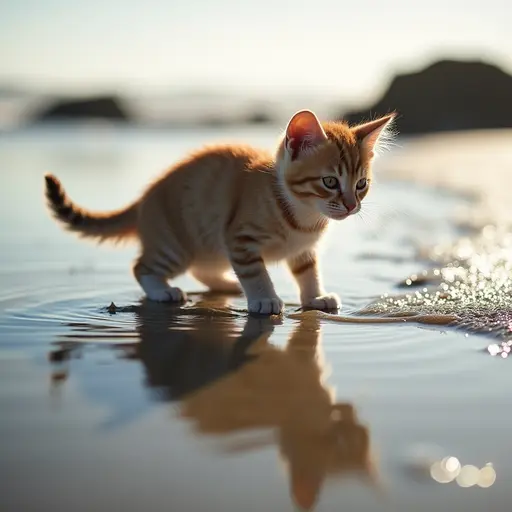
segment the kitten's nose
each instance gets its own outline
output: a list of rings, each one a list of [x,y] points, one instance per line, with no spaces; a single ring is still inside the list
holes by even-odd
[[[347,211],[348,214],[352,213],[357,207],[357,201],[355,197],[348,197],[344,195],[342,197],[342,202]]]
[[[346,209],[349,214],[353,212],[357,207],[357,202],[353,200],[345,200],[343,203]]]

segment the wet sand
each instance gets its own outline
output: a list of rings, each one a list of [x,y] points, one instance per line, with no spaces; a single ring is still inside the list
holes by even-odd
[[[294,506],[321,511],[355,511],[508,510],[512,464],[508,456],[511,419],[508,404],[509,358],[490,356],[488,346],[509,340],[505,324],[486,332],[461,321],[471,296],[473,310],[486,312],[478,295],[453,296],[449,309],[427,299],[446,282],[433,269],[453,268],[455,242],[465,235],[478,241],[478,228],[461,224],[461,212],[489,211],[466,186],[455,181],[463,142],[450,154],[445,137],[423,145],[405,141],[396,154],[385,155],[378,163],[378,184],[368,199],[366,219],[350,219],[332,228],[323,247],[322,265],[327,289],[339,293],[345,304],[340,318],[299,311],[294,283],[281,266],[270,270],[287,308],[283,318],[248,317],[242,298],[193,294],[185,308],[146,303],[128,271],[137,248],[112,249],[93,246],[60,231],[45,212],[41,192],[44,171],[58,174],[74,199],[88,207],[116,208],[131,200],[151,177],[187,150],[209,140],[233,138],[233,133],[61,130],[3,135],[0,146],[5,178],[0,195],[0,277],[0,441],[1,510],[130,510],[167,511],[295,510]],[[479,245],[472,255],[490,254],[489,258],[458,259],[462,269],[487,264],[487,275],[500,276],[502,289],[491,279],[485,282],[503,318],[509,311],[505,258],[488,267],[501,246],[497,240],[484,251]],[[490,148],[512,147],[511,133],[488,136],[466,134],[478,162],[487,160]],[[444,156],[431,167],[454,169],[450,184],[423,177],[434,146]],[[270,146],[276,137],[272,130],[239,130],[236,138]],[[451,459],[451,474],[435,464],[448,456],[456,457],[462,466],[488,467],[479,473],[465,467],[460,474]],[[500,180],[512,166],[512,150],[500,152]],[[186,276],[178,284],[191,292],[200,287]],[[426,277],[407,284],[407,278],[432,270]]]

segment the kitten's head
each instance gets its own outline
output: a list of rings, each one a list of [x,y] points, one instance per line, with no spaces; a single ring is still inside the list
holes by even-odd
[[[356,477],[376,489],[379,485],[379,479],[370,440],[370,432],[368,427],[360,423],[355,410],[351,403],[334,404],[325,423],[318,424],[322,428],[300,431],[301,435],[296,435],[292,440],[293,444],[285,445],[283,436],[281,444],[281,452],[287,463],[290,481],[290,488],[293,501],[304,511],[312,510],[319,497],[325,482],[331,478]]]
[[[308,110],[302,110],[294,115],[289,122],[277,155],[281,173],[288,193],[294,202],[305,203],[327,217],[340,220],[358,212],[371,184],[371,162],[380,144],[390,136],[389,128],[395,116],[391,114],[358,126],[350,127],[344,122],[332,122],[320,123],[315,114]]]

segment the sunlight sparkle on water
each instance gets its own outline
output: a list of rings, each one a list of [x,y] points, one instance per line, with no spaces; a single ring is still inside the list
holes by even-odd
[[[492,486],[496,479],[496,473],[492,465],[488,463],[480,469],[474,465],[464,465],[463,467],[457,457],[449,456],[433,463],[430,468],[430,474],[433,480],[439,483],[449,483],[455,481],[461,488],[468,488],[476,485],[482,488],[487,488]]]
[[[457,484],[461,487],[465,488],[475,486],[479,480],[480,472],[479,468],[473,465],[464,465],[461,469],[459,474],[456,479]]]
[[[469,332],[490,334],[499,340],[487,347],[487,352],[492,356],[499,356],[504,359],[508,358],[512,336],[512,264],[511,237],[506,233],[488,227],[476,238],[466,238],[445,246],[439,245],[425,252],[425,256],[436,265],[436,270],[426,270],[412,274],[402,282],[401,286],[409,288],[419,287],[405,294],[384,297],[364,309],[364,313],[386,315],[411,314],[432,315],[452,315],[458,317],[453,325]]]
[[[493,464],[486,464],[485,468],[480,469],[477,485],[482,488],[486,488],[491,487],[494,483],[496,479],[496,473],[492,465]]]
[[[489,352],[491,356],[495,356],[499,354],[501,350],[499,346],[496,344],[492,344],[488,346],[488,352]]]
[[[431,467],[430,473],[432,478],[439,483],[448,483],[454,480],[459,474],[461,469],[461,465],[459,461],[456,457],[451,456],[443,458],[441,461],[436,461]]]

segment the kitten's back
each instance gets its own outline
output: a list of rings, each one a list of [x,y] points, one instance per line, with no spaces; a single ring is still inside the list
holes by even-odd
[[[190,243],[199,241],[207,243],[209,238],[218,239],[232,223],[241,217],[247,218],[265,214],[265,205],[273,200],[272,191],[273,169],[271,156],[266,152],[244,145],[219,145],[204,148],[192,154],[170,169],[149,187],[141,202],[139,231],[143,237],[159,219],[166,219],[171,230],[179,234],[180,240],[188,239]]]

